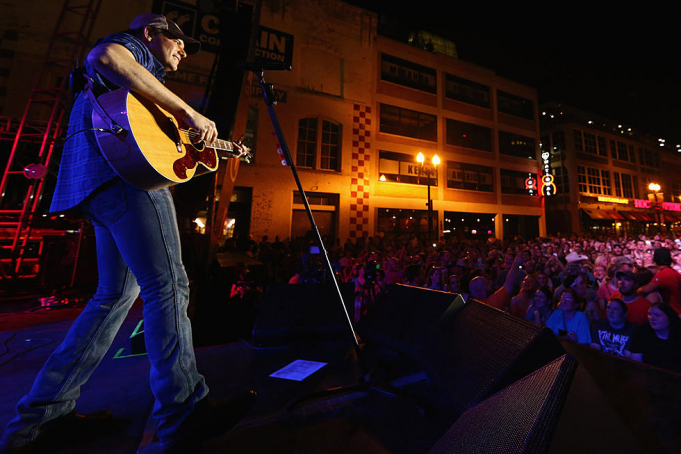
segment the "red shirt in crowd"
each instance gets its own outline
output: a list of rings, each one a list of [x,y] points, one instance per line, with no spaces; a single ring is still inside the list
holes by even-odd
[[[669,267],[665,266],[656,273],[653,279],[658,285],[658,289],[662,297],[663,301],[667,303],[675,310],[677,314],[681,314],[681,274]]]
[[[648,310],[652,302],[639,295],[633,302],[626,302],[628,312],[627,319],[628,321],[640,326],[647,323]],[[614,292],[610,299],[614,299],[616,298],[624,300],[620,292]]]

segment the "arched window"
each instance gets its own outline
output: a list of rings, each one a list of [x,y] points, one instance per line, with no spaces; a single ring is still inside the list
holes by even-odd
[[[296,156],[296,163],[297,167],[326,170],[339,171],[341,159],[342,124],[318,117],[312,117],[310,118],[304,118],[299,120],[297,149]]]

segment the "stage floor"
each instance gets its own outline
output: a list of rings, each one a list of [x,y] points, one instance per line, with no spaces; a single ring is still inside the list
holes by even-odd
[[[205,376],[212,397],[227,397],[244,389],[255,389],[258,393],[256,404],[247,418],[226,435],[206,442],[202,452],[211,453],[239,452],[316,453],[341,453],[426,452],[437,440],[438,434],[431,434],[431,440],[420,439],[425,421],[410,402],[357,391],[339,396],[317,399],[289,408],[291,402],[331,388],[357,384],[360,376],[351,342],[297,344],[285,347],[256,348],[244,341],[196,349],[198,369]],[[141,300],[133,307],[105,358],[84,387],[76,408],[81,414],[109,408],[119,422],[110,433],[52,445],[55,453],[132,453],[149,442],[155,422],[150,417],[152,398],[148,380],[149,366],[146,354],[136,354],[131,348],[131,337],[143,330]],[[2,314],[0,321],[1,367],[0,424],[3,428],[14,415],[14,405],[29,389],[42,364],[63,339],[71,323],[82,309],[66,307],[52,310],[38,309]],[[295,360],[317,361],[328,364],[300,382],[269,376]],[[452,421],[440,421],[440,435],[448,428]]]
[[[330,388],[357,384],[362,374],[351,342],[305,342],[281,347],[257,348],[244,340],[232,343],[198,348],[196,353],[199,370],[205,377],[213,397],[226,397],[248,388],[258,391],[258,399],[250,414],[230,432],[207,442],[202,453],[427,453],[456,420],[455,416],[434,412],[421,416],[411,401],[361,391],[313,400],[291,407],[292,402]],[[577,357],[580,363],[548,453],[651,452],[681,452],[681,421],[676,417],[680,404],[681,376],[666,373],[570,344],[564,344],[568,354]],[[132,309],[102,363],[84,387],[76,408],[81,414],[106,409],[112,410],[118,422],[109,433],[82,437],[68,442],[51,444],[54,453],[134,453],[153,437],[154,422],[150,418],[152,398],[148,380],[149,366],[146,354],[136,354],[132,349],[136,342],[130,340],[143,330],[141,300]],[[26,309],[26,301],[15,306],[22,311],[0,313],[0,429],[13,417],[15,404],[29,389],[36,374],[49,355],[60,343],[81,308],[68,306],[57,309]],[[301,382],[271,377],[272,373],[298,359],[327,363]]]

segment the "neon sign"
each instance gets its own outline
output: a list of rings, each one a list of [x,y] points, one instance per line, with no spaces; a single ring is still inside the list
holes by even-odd
[[[532,179],[532,174],[529,174],[529,176],[525,181],[525,189],[528,190],[529,195],[534,196],[537,190],[537,185],[536,181],[533,177]]]
[[[598,196],[597,200],[600,202],[605,202],[621,204],[628,204],[629,200],[627,199],[614,197],[604,196]]]
[[[550,153],[547,151],[543,151],[541,155],[543,163],[543,170],[542,181],[541,194],[544,196],[552,196],[556,194],[557,188],[554,182],[554,177],[551,173],[550,162]]]
[[[662,202],[661,206],[662,210],[681,212],[681,204],[677,203],[666,202]],[[646,200],[638,199],[634,199],[634,208],[643,208],[650,209],[651,207],[650,201]]]

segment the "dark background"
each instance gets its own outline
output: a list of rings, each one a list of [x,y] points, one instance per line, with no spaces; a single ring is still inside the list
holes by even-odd
[[[500,76],[536,88],[540,103],[553,101],[579,108],[610,119],[641,132],[664,138],[671,146],[681,143],[681,87],[681,33],[676,16],[662,12],[655,14],[597,14],[588,7],[580,8],[582,14],[574,14],[568,5],[552,5],[553,14],[540,15],[502,14],[491,3],[487,9],[463,10],[460,3],[428,0],[408,4],[397,2],[352,0],[347,2],[379,13],[379,30],[406,35],[408,31],[425,30],[454,41],[460,59],[494,70]]]

